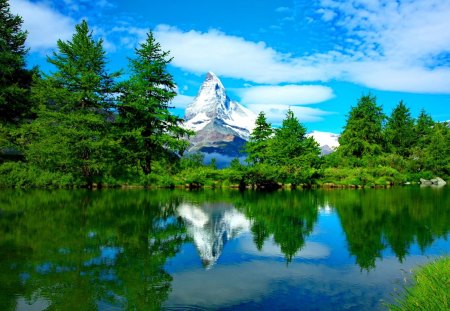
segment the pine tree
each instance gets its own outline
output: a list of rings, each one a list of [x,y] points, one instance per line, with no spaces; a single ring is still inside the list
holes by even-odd
[[[27,51],[25,44],[27,33],[21,29],[22,23],[22,18],[10,12],[9,4],[7,0],[0,0],[0,123],[12,123],[16,124],[25,118],[31,117],[31,104],[29,99],[32,76],[32,71],[26,69],[25,58]]]
[[[425,110],[422,109],[420,114],[416,121],[414,129],[415,135],[414,140],[415,138],[415,145],[419,147],[419,148],[426,147],[429,143],[429,138],[432,131],[432,129],[435,123],[431,117],[431,116],[426,113]]]
[[[247,160],[248,162],[253,164],[266,162],[268,158],[269,145],[271,136],[273,132],[271,126],[267,121],[264,112],[260,112],[257,118],[255,123],[255,127],[250,136],[250,138],[245,147],[245,151],[248,153]]]
[[[53,53],[52,57],[48,57],[48,62],[54,65],[57,71],[47,77],[51,85],[55,88],[59,89],[60,93],[54,94],[58,110],[67,112],[77,110],[87,109],[107,112],[113,103],[115,88],[114,79],[119,76],[118,71],[112,74],[108,73],[106,68],[107,62],[102,39],[95,40],[92,33],[89,29],[87,22],[84,19],[80,24],[76,25],[75,33],[70,41],[65,42],[61,40],[57,41],[58,50]]]
[[[384,142],[382,128],[385,117],[382,111],[382,108],[376,104],[376,98],[370,95],[367,95],[360,98],[356,107],[352,107],[342,134],[339,139],[340,146],[338,150],[343,157],[360,158],[364,156],[371,156],[381,154]]]
[[[415,141],[414,132],[414,120],[410,114],[410,110],[404,105],[402,100],[394,109],[386,124],[385,135],[386,143],[388,152],[392,152],[407,158],[411,154],[412,150],[411,151],[412,146]]]
[[[148,32],[146,41],[136,49],[136,58],[130,60],[130,66],[132,73],[130,79],[123,84],[121,102],[119,107],[120,121],[123,131],[123,147],[127,152],[127,156],[131,162],[138,163],[146,175],[152,172],[152,165],[154,161],[172,154],[182,154],[189,144],[184,138],[193,133],[181,127],[182,119],[172,114],[169,110],[171,108],[170,103],[176,95],[174,79],[167,71],[167,66],[172,60],[169,56],[169,52],[163,51],[151,32]]]
[[[306,137],[306,129],[295,116],[293,112],[289,109],[284,120],[281,127],[275,131],[275,135],[270,149],[271,160],[274,165],[280,168],[280,177],[281,181],[290,183],[294,186],[300,183],[311,183],[313,178],[316,174],[316,170],[318,166],[319,162],[320,149],[316,141],[311,137]]]
[[[36,84],[33,90],[33,98],[40,103],[38,117],[27,130],[24,136],[27,145],[26,156],[29,161],[43,169],[70,174],[81,183],[91,187],[94,182],[99,182],[111,166],[112,151],[117,144],[112,135],[112,120],[113,116],[110,110],[112,102],[114,87],[113,79],[119,74],[109,74],[106,69],[106,59],[101,40],[95,41],[86,21],[82,21],[77,27],[71,41],[58,41],[58,50],[47,60],[56,67],[56,72],[47,76]]]

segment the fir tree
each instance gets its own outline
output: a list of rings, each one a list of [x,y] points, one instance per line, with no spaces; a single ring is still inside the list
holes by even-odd
[[[268,158],[268,151],[271,136],[273,132],[271,126],[267,121],[264,112],[260,112],[257,118],[255,123],[255,127],[251,133],[250,138],[245,147],[245,151],[248,153],[247,161],[253,164],[266,162]]]
[[[41,103],[38,117],[27,130],[25,137],[27,145],[26,157],[32,163],[46,170],[59,171],[74,176],[79,183],[91,187],[94,182],[100,182],[111,166],[112,152],[117,144],[112,135],[112,112],[110,111],[113,88],[113,80],[118,74],[109,74],[106,69],[106,59],[101,40],[96,41],[88,27],[86,21],[82,21],[77,27],[71,41],[58,41],[58,50],[47,60],[56,67],[56,72],[39,81],[34,88],[33,93],[34,99]]]
[[[130,79],[123,84],[121,103],[119,107],[120,121],[123,131],[123,146],[127,153],[129,160],[139,164],[146,175],[152,172],[152,162],[171,154],[182,154],[189,144],[184,138],[193,133],[181,127],[182,119],[172,114],[169,110],[171,101],[176,96],[174,79],[167,71],[167,66],[172,60],[169,56],[169,52],[163,50],[150,31],[145,42],[136,49],[136,58],[130,60],[130,66],[132,73]]]
[[[306,129],[295,116],[293,112],[289,109],[283,122],[281,127],[275,131],[275,135],[271,147],[271,160],[273,164],[279,168],[281,181],[290,183],[294,186],[300,183],[306,183],[310,184],[315,175],[319,162],[320,149],[316,141],[311,137],[306,137]]]
[[[32,78],[32,71],[26,69],[25,58],[27,51],[25,44],[27,33],[21,29],[22,23],[22,18],[10,12],[9,4],[7,0],[0,0],[0,123],[18,123],[25,118],[30,117],[31,109],[29,97]]]
[[[415,141],[414,132],[414,121],[410,114],[410,110],[404,105],[403,101],[401,101],[394,109],[386,124],[385,134],[387,149],[389,151],[395,153],[404,157],[408,157],[411,153],[412,146]]]
[[[367,95],[360,98],[356,107],[352,107],[342,134],[339,139],[340,146],[338,150],[343,157],[359,158],[381,154],[384,142],[382,128],[385,117],[382,111],[382,108],[376,104],[376,98],[370,95]]]
[[[47,76],[48,82],[56,91],[52,92],[57,110],[68,112],[76,110],[80,110],[87,109],[106,112],[112,106],[113,102],[115,89],[114,78],[119,76],[118,71],[112,74],[108,73],[106,68],[107,62],[102,39],[95,40],[92,33],[89,29],[87,22],[84,19],[80,24],[76,25],[75,33],[70,41],[65,42],[59,39],[57,43],[58,50],[53,53],[52,57],[48,57],[48,62],[54,65],[57,70],[52,75]],[[51,103],[47,97],[47,104]]]

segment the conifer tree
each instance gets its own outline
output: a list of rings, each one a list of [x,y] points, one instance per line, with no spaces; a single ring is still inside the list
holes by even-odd
[[[58,50],[47,60],[56,67],[56,71],[37,82],[33,90],[33,98],[40,103],[38,117],[29,128],[26,134],[27,146],[26,157],[32,163],[44,169],[70,174],[80,183],[91,187],[94,182],[99,182],[111,166],[112,149],[117,145],[111,133],[112,127],[112,113],[110,109],[113,96],[113,80],[118,74],[109,74],[106,69],[106,59],[101,40],[95,40],[86,21],[82,21],[77,27],[71,41],[58,41]]]
[[[167,70],[167,66],[172,60],[169,56],[169,52],[163,51],[151,32],[148,32],[146,41],[136,49],[136,58],[130,60],[130,66],[132,73],[130,79],[123,84],[119,107],[120,121],[123,131],[123,148],[128,151],[127,156],[131,162],[138,163],[146,175],[152,172],[152,163],[156,160],[174,154],[178,155],[183,153],[188,146],[188,142],[184,138],[193,133],[181,127],[182,119],[172,114],[169,110],[171,108],[170,103],[176,95],[174,79]]]
[[[9,123],[17,124],[24,118],[30,117],[31,109],[29,97],[32,78],[32,71],[26,69],[25,58],[27,51],[25,44],[27,33],[21,29],[22,25],[22,18],[11,13],[8,0],[0,0],[0,121],[2,124]]]
[[[255,127],[251,133],[250,138],[245,147],[245,151],[248,153],[247,161],[253,164],[266,162],[268,158],[269,146],[271,136],[273,132],[271,126],[267,121],[264,112],[260,112],[257,118],[255,123]]]
[[[404,105],[403,101],[401,101],[394,109],[386,124],[385,135],[386,143],[387,147],[387,151],[392,152],[404,157],[408,157],[411,153],[412,144],[413,144],[415,140],[414,133],[414,121],[410,114],[410,110]]]
[[[342,134],[339,139],[340,146],[338,150],[343,157],[359,158],[381,154],[384,142],[382,128],[385,117],[380,106],[377,105],[375,96],[365,95],[360,98],[356,107],[352,107]]]
[[[275,135],[270,149],[271,160],[274,165],[280,168],[280,177],[281,181],[290,183],[294,186],[300,183],[311,183],[319,163],[320,150],[316,141],[311,137],[306,137],[306,129],[295,116],[293,112],[289,109],[284,120],[281,127],[275,131]]]
[[[424,109],[422,109],[420,114],[418,117],[414,127],[415,137],[415,145],[416,145],[420,148],[425,147],[429,144],[429,140],[432,129],[435,123],[431,117],[432,116],[428,115]]]

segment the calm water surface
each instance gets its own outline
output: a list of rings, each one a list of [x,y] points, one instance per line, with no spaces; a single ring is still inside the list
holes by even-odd
[[[383,310],[410,279],[410,270],[450,251],[450,189],[446,187],[440,189],[411,187],[380,190],[289,191],[270,193],[223,191],[97,191],[0,191],[0,310],[112,310],[201,309],[242,310],[258,309],[275,310]]]

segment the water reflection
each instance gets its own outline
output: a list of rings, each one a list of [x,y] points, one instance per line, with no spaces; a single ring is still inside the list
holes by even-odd
[[[14,310],[26,303],[40,309],[39,305],[51,305],[51,310],[88,310],[107,309],[114,306],[124,309],[148,310],[158,309],[170,291],[172,278],[164,269],[165,261],[177,253],[182,244],[187,240],[183,222],[178,217],[173,217],[175,209],[178,205],[177,198],[159,197],[149,193],[121,193],[117,192],[93,193],[72,191],[53,194],[44,192],[23,195],[12,193],[2,199],[0,223],[1,236],[0,243],[1,254],[0,277],[1,290],[0,303],[4,310]]]
[[[182,203],[177,210],[178,214],[182,217],[186,224],[189,235],[193,240],[201,258],[203,264],[206,268],[210,268],[219,258],[226,242],[244,232],[248,232],[250,227],[250,223],[243,214],[237,211],[231,204],[221,203],[212,204],[206,203],[199,205],[195,205],[187,203]]]
[[[189,307],[291,309],[301,305],[326,309],[338,306],[342,309],[377,309],[392,290],[394,281],[402,278],[401,269],[408,270],[437,254],[450,252],[450,246],[446,239],[450,230],[450,192],[446,189],[397,188],[392,190],[346,191],[288,191],[275,193],[202,191],[198,192],[170,191],[110,191],[96,192],[78,191],[32,192],[2,191],[0,198],[0,304],[3,310],[27,310],[31,306],[37,310],[153,310],[165,307]]]

